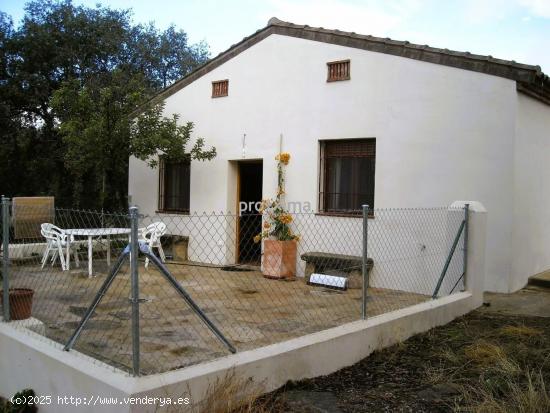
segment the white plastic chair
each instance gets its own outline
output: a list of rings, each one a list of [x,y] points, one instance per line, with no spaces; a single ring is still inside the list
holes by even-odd
[[[153,248],[157,248],[160,257],[162,262],[166,261],[165,255],[161,243],[161,237],[166,234],[167,229],[165,224],[161,222],[155,222],[145,227],[140,229],[140,241],[147,243],[152,253],[153,252]],[[145,268],[147,268],[150,260],[146,257],[145,264]]]
[[[59,257],[63,271],[67,270],[69,264],[66,260],[64,253],[64,247],[70,252],[70,245],[74,240],[73,236],[68,237],[62,229],[50,223],[43,223],[41,226],[41,234],[47,241],[47,245],[41,261],[42,267],[43,269],[47,261],[50,253],[52,253],[51,262],[52,267],[58,257]],[[74,255],[77,266],[79,265],[79,259],[76,251],[74,251]],[[70,259],[70,253],[66,257]]]

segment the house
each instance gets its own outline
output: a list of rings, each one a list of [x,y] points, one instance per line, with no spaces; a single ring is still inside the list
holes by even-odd
[[[196,123],[196,134],[218,149],[214,161],[172,164],[161,161],[157,170],[136,159],[130,159],[129,196],[144,214],[183,214],[193,211],[237,211],[238,201],[255,201],[274,196],[277,184],[275,155],[282,149],[293,156],[286,173],[286,200],[310,207],[319,219],[355,219],[361,203],[375,208],[445,206],[458,199],[480,200],[489,211],[486,256],[486,290],[512,292],[524,286],[529,276],[550,269],[550,187],[550,79],[537,67],[506,60],[339,31],[292,24],[272,18],[266,27],[254,33],[160,93],[151,102],[165,101],[165,114],[180,113],[182,121],[190,120]]]

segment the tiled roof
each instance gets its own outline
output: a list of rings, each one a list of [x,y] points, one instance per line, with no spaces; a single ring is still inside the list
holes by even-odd
[[[276,34],[322,42],[387,54],[473,71],[515,80],[519,91],[550,105],[550,78],[542,72],[540,66],[534,66],[496,58],[488,56],[431,47],[427,45],[414,44],[407,41],[399,41],[388,38],[382,38],[337,30],[332,30],[301,25],[285,22],[274,17],[269,20],[268,25],[242,40],[162,91],[157,94],[144,105],[154,104],[165,99],[200,77],[272,34]]]

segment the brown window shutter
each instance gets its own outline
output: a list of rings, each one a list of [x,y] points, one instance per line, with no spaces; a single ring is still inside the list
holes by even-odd
[[[375,157],[376,149],[376,139],[362,139],[360,140],[326,141],[324,151],[325,157]]]
[[[179,212],[188,213],[190,204],[190,159],[186,159],[182,161],[173,161],[168,159],[164,156],[161,156],[159,162],[159,196],[158,209],[162,212]]]
[[[374,204],[376,141],[375,137],[365,139],[339,140],[320,141],[320,156],[321,175],[319,181],[319,209],[321,213],[352,215],[360,215],[362,206],[366,204],[372,208]]]

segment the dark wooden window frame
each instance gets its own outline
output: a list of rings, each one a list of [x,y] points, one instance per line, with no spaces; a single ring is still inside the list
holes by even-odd
[[[345,59],[347,60],[342,60],[330,62],[327,62],[327,82],[331,82],[342,81],[351,79],[351,63],[349,59]]]
[[[224,97],[228,96],[228,92],[229,80],[227,79],[223,79],[225,80],[212,81],[212,98]]]
[[[359,138],[355,139],[341,139],[319,140],[319,167],[318,210],[317,215],[323,215],[345,217],[362,217],[362,210],[358,209],[348,210],[332,210],[327,207],[327,202],[326,197],[328,192],[327,163],[327,154],[326,149],[327,145],[366,144],[372,147],[363,152],[360,151],[353,153],[353,156],[360,157],[373,158],[374,162],[373,168],[376,168],[376,138]],[[369,218],[373,218],[375,184],[375,169],[372,178],[373,182],[372,187],[372,199],[369,203]],[[372,154],[368,153],[371,149],[374,153]]]
[[[170,161],[168,161],[165,156],[159,156],[159,175],[158,198],[158,208],[156,212],[160,213],[183,214],[188,215],[190,211],[189,205],[185,208],[172,208],[166,207],[165,192],[165,179],[166,163]],[[180,161],[186,163],[187,163],[189,168],[189,178],[190,180],[191,168],[191,163],[189,158],[189,160]],[[190,187],[189,192],[188,200],[190,203]]]

